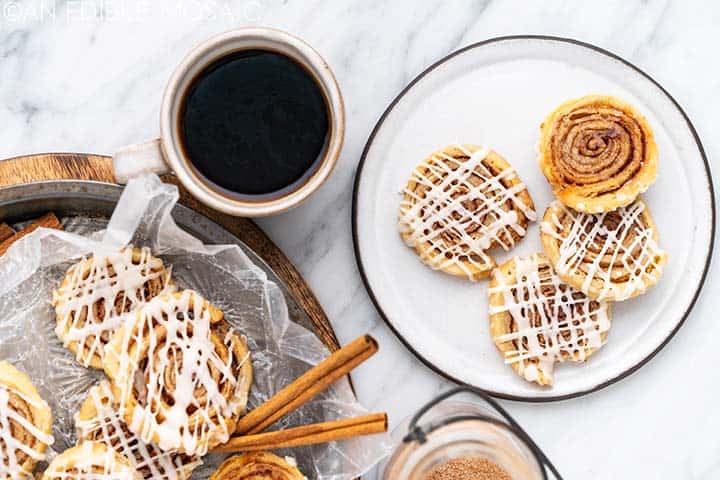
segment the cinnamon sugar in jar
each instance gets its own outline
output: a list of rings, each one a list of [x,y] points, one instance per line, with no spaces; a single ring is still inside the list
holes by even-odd
[[[546,459],[537,446],[497,403],[482,392],[465,387],[451,390],[431,401],[414,416],[405,420],[394,430],[392,436],[395,443],[395,452],[380,466],[378,480],[548,480],[544,466]]]
[[[512,480],[508,473],[501,467],[497,464],[485,458],[479,457],[459,457],[437,465],[430,470],[424,480]]]

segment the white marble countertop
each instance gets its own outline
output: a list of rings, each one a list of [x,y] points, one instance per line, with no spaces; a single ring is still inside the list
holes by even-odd
[[[337,169],[327,184],[304,205],[282,216],[261,220],[262,227],[300,268],[325,308],[343,342],[369,331],[381,342],[381,352],[354,374],[360,397],[371,410],[388,410],[393,424],[451,384],[422,365],[396,339],[373,308],[361,282],[353,256],[350,223],[352,180],[363,146],[378,117],[400,89],[429,64],[457,48],[492,36],[533,33],[572,37],[599,45],[628,59],[657,79],[683,106],[699,131],[713,169],[719,170],[715,158],[720,152],[717,118],[720,107],[720,67],[716,49],[720,36],[720,7],[713,2],[617,1],[591,2],[450,1],[210,0],[0,0],[0,157],[43,151],[76,151],[110,153],[124,145],[157,136],[160,96],[165,82],[175,65],[193,46],[212,34],[243,25],[269,25],[296,33],[318,48],[334,69],[345,96],[348,126],[345,147]],[[550,404],[502,403],[519,419],[568,479],[646,478],[661,479],[720,479],[720,375],[717,370],[720,323],[717,318],[720,278],[716,260],[703,293],[689,320],[667,347],[640,371],[612,386],[582,398]]]

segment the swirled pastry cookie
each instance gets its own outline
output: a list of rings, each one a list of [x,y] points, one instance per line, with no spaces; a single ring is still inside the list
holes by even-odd
[[[88,394],[75,418],[79,441],[93,441],[100,442],[113,449],[127,458],[144,479],[163,480],[185,480],[190,478],[193,470],[203,462],[198,458],[175,452],[164,452],[154,445],[145,442],[129,430],[122,415],[119,413],[120,403],[113,393],[109,382],[104,381],[90,389]]]
[[[257,452],[233,456],[227,459],[210,478],[210,480],[307,480],[297,467],[294,460],[287,457],[284,459],[278,456],[268,452]]]
[[[52,302],[56,311],[56,333],[67,347],[76,354],[76,358],[84,365],[102,369],[104,348],[113,333],[124,321],[126,314],[158,295],[175,291],[175,287],[170,278],[170,270],[165,268],[161,260],[152,256],[149,249],[128,247],[120,251],[105,255],[97,254],[76,264],[69,269],[60,286],[53,294]]]
[[[400,204],[399,226],[400,234],[407,245],[415,249],[422,261],[432,268],[473,280],[487,277],[496,263],[489,251],[498,246],[508,251],[525,235],[528,222],[536,219],[533,202],[525,185],[508,162],[488,148],[471,145],[455,145],[434,153],[415,169],[404,191],[404,197]]]
[[[539,159],[541,168],[559,200],[575,210],[588,213],[606,212],[630,204],[655,181],[658,162],[658,154],[653,132],[645,118],[630,105],[614,97],[598,95],[592,95],[563,103],[544,120],[541,127],[541,133]]]
[[[29,378],[10,363],[2,361],[0,365],[0,480],[33,479],[32,472],[37,462],[45,459],[46,447],[54,442],[51,434],[52,420],[51,409],[41,397]]]
[[[543,254],[535,254],[525,257],[516,257],[494,270],[490,285],[490,330],[495,343],[507,363],[525,380],[543,385],[551,385],[555,362],[570,361],[583,361],[604,344],[610,325],[610,309],[609,304],[589,299],[582,293],[563,283],[555,273],[549,260]]]
[[[204,455],[209,449],[228,440],[240,416],[244,414],[252,379],[252,368],[250,356],[245,340],[228,326],[220,310],[194,291],[186,290],[180,292],[155,298],[137,310],[134,316],[116,331],[106,349],[105,370],[113,384],[113,392],[120,402],[120,409],[130,430],[147,443],[155,443],[164,451],[177,450],[190,455]]]
[[[42,476],[42,480],[142,480],[141,476],[130,463],[129,460],[104,444],[96,442],[84,442],[79,445],[64,451],[52,461]]]
[[[658,247],[658,234],[647,205],[639,199],[630,205],[611,212],[596,214],[588,214],[577,212],[556,201],[551,204],[546,211],[541,226],[541,238],[545,251],[561,279],[573,287],[598,300],[619,301],[629,299],[641,294],[659,281],[668,255]]]

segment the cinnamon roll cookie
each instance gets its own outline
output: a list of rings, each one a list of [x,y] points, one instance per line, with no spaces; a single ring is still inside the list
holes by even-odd
[[[10,363],[2,361],[0,365],[0,480],[33,479],[32,472],[37,462],[45,459],[46,447],[54,442],[51,434],[52,420],[51,409],[41,397],[29,378]]]
[[[76,358],[85,366],[102,369],[104,349],[114,331],[122,324],[126,314],[158,295],[175,291],[175,287],[170,278],[170,270],[166,268],[161,260],[152,256],[149,249],[128,247],[118,252],[107,254],[96,254],[72,266],[53,295],[52,302],[56,311],[56,333],[66,346],[76,354]]]
[[[175,452],[164,452],[151,443],[147,443],[130,431],[124,419],[120,413],[120,403],[113,393],[109,381],[103,381],[91,389],[75,417],[75,421],[79,441],[94,441],[102,443],[126,457],[144,479],[163,480],[185,480],[190,478],[193,470],[203,462],[198,458]]]
[[[79,445],[64,451],[52,461],[43,475],[41,480],[142,480],[141,476],[130,463],[128,459],[102,443],[94,442],[84,442]]]
[[[653,132],[646,119],[630,105],[614,97],[598,95],[591,95],[563,103],[544,120],[541,126],[541,137],[539,147],[539,160],[542,171],[551,184],[558,199],[575,210],[587,213],[599,213],[613,210],[631,203],[655,181],[658,163],[658,154]]]
[[[415,169],[404,191],[404,196],[400,206],[399,231],[406,244],[415,249],[421,260],[432,268],[473,280],[487,277],[496,264],[490,252],[493,248],[500,247],[507,251],[525,236],[528,223],[536,218],[533,202],[525,185],[507,161],[487,147],[468,145],[454,145],[434,153]]]
[[[177,293],[156,297],[136,311],[132,319],[123,324],[114,334],[105,352],[105,370],[113,383],[113,393],[120,403],[120,410],[130,431],[147,443],[155,443],[164,451],[178,450],[189,455],[204,455],[210,448],[227,441],[234,431],[238,419],[244,413],[252,380],[252,367],[249,350],[243,337],[229,327],[220,310],[194,291],[186,290]]]
[[[494,270],[490,285],[490,331],[496,345],[505,360],[523,379],[543,385],[551,385],[553,381],[553,371],[555,362],[571,361],[576,362],[585,360],[604,344],[610,327],[611,312],[609,304],[590,299],[582,293],[565,284],[555,273],[547,257],[541,254],[535,254],[525,257],[516,257]]]
[[[227,459],[209,479],[212,480],[307,480],[297,467],[295,460],[289,457],[282,458],[274,454],[267,452],[256,452],[233,456]]]
[[[632,204],[607,213],[591,214],[577,212],[556,201],[552,203],[546,211],[541,226],[541,238],[543,246],[558,275],[565,282],[594,299],[613,301],[621,301],[640,295],[660,280],[667,255],[658,245],[658,233],[647,205],[639,198]]]

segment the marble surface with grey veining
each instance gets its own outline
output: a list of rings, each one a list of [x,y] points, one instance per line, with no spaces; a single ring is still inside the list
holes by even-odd
[[[373,308],[361,282],[354,260],[350,224],[353,177],[364,145],[373,125],[396,93],[428,65],[459,47],[495,36],[517,34],[544,34],[571,37],[599,45],[633,62],[658,80],[683,106],[700,134],[713,168],[719,170],[720,64],[716,50],[720,40],[720,5],[710,1],[545,1],[227,0],[0,0],[0,158],[47,150],[110,153],[124,145],[157,136],[161,90],[174,67],[192,47],[213,34],[244,25],[266,25],[288,30],[306,39],[322,53],[336,73],[345,97],[348,121],[345,148],[332,178],[305,205],[259,223],[296,264],[319,298],[343,342],[369,331],[381,342],[381,352],[354,374],[360,397],[371,410],[387,410],[394,424],[451,384],[425,367],[396,339]],[[720,276],[715,262],[698,304],[684,327],[655,359],[630,377],[599,392],[577,399],[548,404],[503,403],[545,450],[568,479],[650,478],[655,479],[720,479],[720,317]]]

